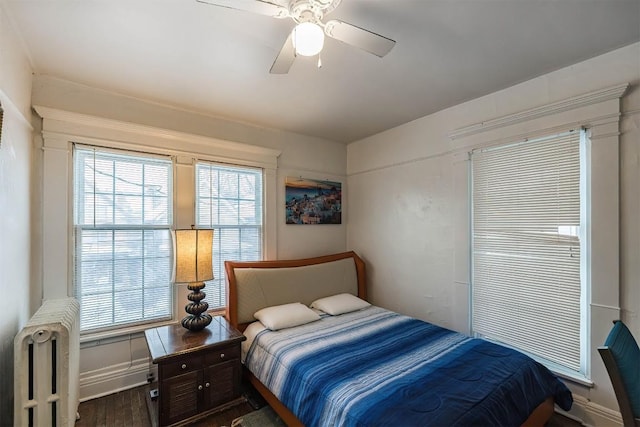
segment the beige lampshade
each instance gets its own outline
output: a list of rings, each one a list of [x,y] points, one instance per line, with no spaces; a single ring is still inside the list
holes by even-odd
[[[212,254],[213,230],[209,229],[204,230],[185,229],[181,230],[175,230],[175,244],[174,248],[175,264],[175,283],[187,283],[207,281],[214,278],[212,266]]]

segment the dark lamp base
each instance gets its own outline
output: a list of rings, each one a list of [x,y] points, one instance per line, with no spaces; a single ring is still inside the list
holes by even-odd
[[[183,327],[192,331],[199,331],[203,329],[210,324],[212,320],[212,316],[206,313],[205,314],[195,315],[190,315],[182,319],[181,323]]]
[[[203,282],[195,282],[188,285],[188,289],[192,291],[192,292],[188,294],[188,298],[191,302],[185,306],[185,310],[189,315],[182,319],[181,323],[183,327],[191,331],[199,331],[203,329],[211,323],[212,317],[206,311],[208,308],[208,302],[200,302],[205,298],[206,294],[200,290],[206,286]]]

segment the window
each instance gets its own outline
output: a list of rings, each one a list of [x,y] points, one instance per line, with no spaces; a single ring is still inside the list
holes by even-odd
[[[172,161],[167,158],[128,152],[76,146],[74,150],[74,193],[75,271],[74,286],[76,296],[81,304],[81,330],[86,331],[172,318],[172,241],[170,232],[172,224]]]
[[[263,215],[262,170],[258,169],[199,162],[196,166],[196,224],[198,228],[214,228],[214,244],[213,257],[214,279],[207,283],[205,291],[210,308],[226,307],[226,279],[224,267],[224,260],[236,260],[245,261],[260,260],[262,256],[262,244],[263,234],[262,221]]]
[[[472,256],[472,330],[478,335],[510,345],[540,358],[559,370],[585,374],[586,283],[585,264],[586,208],[585,193],[585,139],[582,132],[573,131],[559,135],[473,151],[471,156],[472,174]]]

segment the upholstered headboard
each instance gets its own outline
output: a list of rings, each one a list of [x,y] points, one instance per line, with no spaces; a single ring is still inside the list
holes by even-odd
[[[227,277],[227,291],[229,302],[227,318],[232,325],[241,329],[255,320],[253,314],[261,308],[295,302],[299,302],[308,305],[316,299],[341,293],[350,293],[366,300],[365,264],[355,252],[343,253],[312,258],[294,260],[245,262],[226,261],[225,266]]]

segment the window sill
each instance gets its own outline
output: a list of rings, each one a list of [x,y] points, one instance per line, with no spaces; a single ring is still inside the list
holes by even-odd
[[[536,356],[529,353],[523,352],[532,358],[546,367],[555,375],[560,378],[571,382],[577,384],[591,388],[594,387],[594,383],[588,378],[583,374],[569,369],[557,364],[541,358]]]
[[[84,345],[83,347],[100,345],[132,338],[142,336],[144,331],[151,328],[155,328],[176,323],[180,320],[171,319],[150,323],[141,324],[103,331],[90,332],[80,335],[80,344],[90,344],[88,345]],[[213,316],[223,316],[227,313],[225,309],[218,309],[216,310],[209,310],[208,313]]]
[[[589,388],[593,388],[595,384],[591,380],[584,376],[578,373],[568,372],[551,368],[549,369],[552,373],[562,379],[567,380],[572,382]]]
[[[96,346],[104,343],[120,341],[124,338],[128,339],[133,336],[140,335],[147,329],[171,324],[177,322],[171,318],[170,320],[141,324],[102,331],[90,332],[83,334],[81,332],[80,341],[81,344],[90,343],[94,343]]]

